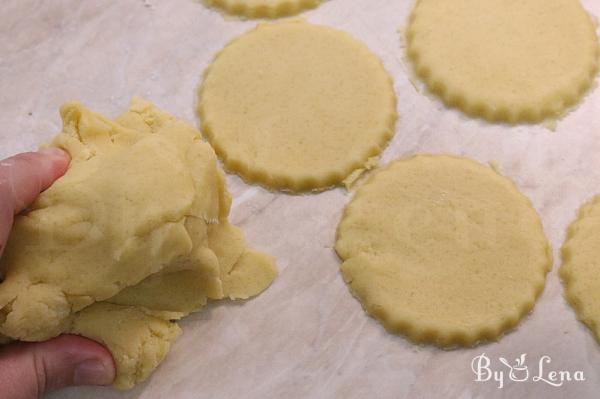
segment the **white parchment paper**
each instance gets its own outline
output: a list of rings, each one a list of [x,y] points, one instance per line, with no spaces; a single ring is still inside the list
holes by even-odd
[[[444,351],[429,346],[419,347],[390,334],[363,312],[359,303],[351,296],[338,271],[340,262],[332,249],[340,213],[351,195],[340,188],[315,195],[295,196],[269,192],[230,175],[227,182],[234,198],[232,221],[243,228],[251,245],[277,256],[280,275],[272,287],[256,299],[244,302],[217,302],[182,322],[184,333],[156,373],[145,383],[126,393],[107,388],[72,388],[48,395],[52,398],[552,398],[593,398],[600,393],[600,347],[563,299],[557,269],[560,264],[559,249],[578,206],[600,191],[600,90],[594,90],[551,131],[541,125],[504,126],[471,119],[445,107],[436,99],[416,91],[410,81],[398,29],[404,26],[413,0],[331,0],[301,16],[312,22],[330,25],[350,32],[378,54],[394,78],[400,117],[395,136],[383,155],[383,162],[417,152],[447,152],[469,156],[484,162],[497,161],[501,172],[514,180],[540,213],[546,232],[554,248],[555,264],[547,279],[547,286],[531,315],[500,341],[462,350]],[[197,124],[194,108],[201,73],[218,50],[233,37],[253,27],[256,22],[223,16],[192,0],[3,0],[0,9],[0,157],[35,148],[60,130],[59,107],[66,100],[77,99],[108,116],[123,112],[132,96],[139,94],[178,116]],[[485,351],[494,370],[509,372],[497,359],[501,356],[511,361],[525,352],[531,377],[525,382],[506,381],[501,389],[496,381],[477,382],[471,368],[471,360]],[[545,365],[544,374],[551,370],[583,371],[585,382],[565,382],[560,388],[531,378],[538,373],[538,361],[544,355],[551,356],[551,363]],[[600,16],[600,1],[583,0],[584,5],[594,16]]]

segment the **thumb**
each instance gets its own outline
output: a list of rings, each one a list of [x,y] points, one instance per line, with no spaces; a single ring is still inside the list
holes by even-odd
[[[0,256],[6,242],[13,223],[14,215],[20,212],[33,201],[40,193],[47,188],[66,171],[70,156],[65,152],[57,148],[48,148],[35,153],[25,153],[0,161]]]
[[[115,367],[110,353],[98,343],[82,337],[71,335],[63,335],[45,342],[35,343],[14,343],[0,348],[0,391],[3,399],[34,399],[51,390],[74,385],[108,385],[113,381],[115,374]]]

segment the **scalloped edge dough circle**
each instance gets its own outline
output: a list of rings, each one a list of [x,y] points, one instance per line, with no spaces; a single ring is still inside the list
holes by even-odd
[[[538,122],[549,117],[560,117],[577,102],[592,85],[598,68],[598,41],[593,20],[577,0],[534,0],[522,1],[486,0],[418,0],[411,15],[406,32],[407,52],[416,73],[425,83],[429,90],[438,96],[449,106],[453,106],[472,116],[481,117],[489,121],[520,122]]]
[[[209,7],[216,7],[231,15],[244,16],[250,18],[276,18],[293,15],[297,14],[305,10],[317,7],[321,2],[321,0],[202,0]]]
[[[371,167],[373,162],[393,135],[396,118],[396,101],[392,80],[379,59],[363,44],[346,33],[330,27],[310,24],[299,19],[273,24],[261,24],[230,42],[216,57],[205,73],[204,81],[200,87],[198,111],[205,135],[228,170],[237,173],[249,182],[257,182],[269,188],[293,191],[321,190],[340,183],[355,171]]]
[[[336,250],[343,261],[341,271],[352,292],[362,304],[366,312],[378,319],[390,332],[403,334],[413,341],[432,343],[442,347],[471,346],[481,341],[494,340],[513,327],[531,310],[545,283],[545,276],[552,264],[550,248],[539,219],[529,200],[517,190],[512,181],[489,168],[467,158],[445,155],[417,155],[392,163],[372,176],[359,190],[346,208],[337,232]]]
[[[573,308],[579,320],[583,322],[593,333],[596,339],[600,344],[600,218],[600,195],[595,198],[580,208],[577,218],[568,228],[565,242],[562,248],[562,264],[559,271],[565,291],[565,299]]]

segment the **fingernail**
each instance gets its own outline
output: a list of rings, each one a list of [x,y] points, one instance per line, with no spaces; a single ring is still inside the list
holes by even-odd
[[[38,153],[51,156],[56,156],[65,157],[66,154],[65,151],[59,148],[55,147],[48,147],[42,149],[38,151]]]
[[[106,385],[111,384],[114,378],[114,371],[111,366],[109,369],[104,363],[98,360],[86,360],[76,366],[74,371],[73,382],[76,385]]]

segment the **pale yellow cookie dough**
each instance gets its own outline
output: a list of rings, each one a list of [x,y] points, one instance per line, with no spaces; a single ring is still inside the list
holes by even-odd
[[[596,338],[600,343],[600,197],[596,197],[580,209],[577,219],[569,226],[566,239],[562,249],[562,265],[559,272],[565,288],[565,298],[574,309],[579,319],[591,329]]]
[[[106,346],[111,353],[118,368],[118,372],[113,383],[116,388],[131,388],[133,385],[146,379],[164,358],[168,352],[172,342],[181,334],[181,330],[176,323],[149,315],[135,307],[122,306],[105,303],[97,303],[86,308],[75,316],[70,332],[88,337]]]
[[[263,24],[233,40],[219,53],[207,70],[199,94],[199,113],[204,133],[228,170],[235,172],[248,181],[260,183],[270,188],[297,191],[326,188],[339,184],[356,170],[373,165],[372,158],[378,156],[394,132],[396,116],[393,83],[379,59],[363,44],[344,32],[324,26],[308,24],[300,19],[273,24]]]
[[[112,297],[124,288],[138,283],[149,275],[178,264],[182,259],[190,256],[192,240],[186,228],[186,219],[192,216],[209,220],[218,218],[218,190],[208,177],[194,174],[195,170],[209,167],[203,163],[212,163],[216,172],[215,159],[200,156],[201,152],[213,154],[208,145],[200,142],[198,132],[191,128],[172,131],[168,134],[147,134],[126,128],[86,109],[78,103],[68,103],[61,110],[64,122],[64,130],[52,142],[70,151],[72,159],[68,172],[38,198],[25,214],[17,218],[6,249],[0,262],[6,278],[0,286],[0,310],[6,317],[0,328],[3,334],[22,340],[44,340],[64,331],[69,315],[95,302]]]
[[[205,4],[211,7],[217,7],[229,14],[242,16],[252,18],[275,18],[292,15],[296,14],[304,10],[316,7],[322,0],[202,0]]]
[[[206,304],[207,299],[246,299],[262,292],[276,277],[277,271],[274,259],[269,255],[247,248],[242,231],[225,220],[221,223],[209,225],[204,261],[177,272],[166,272],[154,274],[135,286],[127,288],[106,301],[111,303],[139,307],[152,314],[169,319],[178,319],[192,312],[197,311]]]
[[[560,117],[570,106],[574,105],[591,86],[598,67],[598,42],[595,30],[595,24],[577,0],[537,0],[517,1],[495,0],[417,0],[406,30],[407,52],[417,74],[435,94],[441,97],[446,104],[457,107],[466,113],[493,121],[520,122],[537,122],[549,117]]]
[[[528,313],[544,286],[545,276],[552,263],[550,249],[538,217],[529,200],[520,193],[511,181],[489,168],[466,158],[443,155],[419,155],[393,162],[370,178],[358,191],[347,207],[337,232],[336,251],[343,260],[342,273],[352,292],[362,303],[366,311],[380,321],[389,331],[403,334],[417,342],[428,342],[444,347],[473,345],[482,340],[496,339]]]
[[[24,213],[18,217],[0,266],[7,274],[0,287],[0,333],[13,338],[36,341],[67,332],[84,335],[105,344],[113,355],[117,369],[116,388],[129,388],[145,379],[165,356],[171,343],[180,333],[179,327],[172,321],[199,310],[210,299],[247,298],[263,291],[275,278],[277,271],[272,257],[247,248],[242,231],[227,222],[231,202],[222,172],[218,169],[216,156],[209,145],[201,141],[198,130],[140,99],[134,99],[129,110],[114,121],[92,112],[76,102],[62,107],[64,129],[51,143],[67,149],[73,157],[69,170]]]

